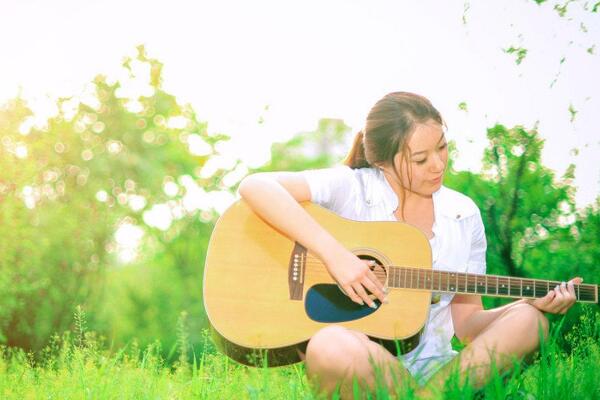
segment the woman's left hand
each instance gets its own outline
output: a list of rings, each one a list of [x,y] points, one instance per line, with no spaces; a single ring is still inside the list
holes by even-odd
[[[580,284],[584,281],[579,276],[566,283],[564,282],[548,292],[548,293],[545,297],[536,299],[530,299],[526,301],[541,311],[556,314],[565,314],[571,306],[575,303],[576,299],[574,288],[574,284]]]

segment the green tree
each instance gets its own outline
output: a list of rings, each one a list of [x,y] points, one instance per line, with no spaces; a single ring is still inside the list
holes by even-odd
[[[351,129],[341,119],[320,119],[316,130],[297,134],[288,141],[280,143],[274,143],[271,148],[271,159],[264,165],[251,172],[268,171],[298,171],[308,169],[325,168],[340,162],[344,158]]]
[[[42,128],[32,127],[32,112],[20,98],[9,102],[0,110],[0,290],[0,340],[10,345],[38,350],[53,333],[68,329],[76,304],[82,304],[87,309],[92,327],[98,305],[111,296],[105,290],[107,274],[118,264],[115,231],[124,223],[141,228],[145,235],[145,250],[150,252],[167,247],[184,225],[178,219],[207,223],[215,217],[209,206],[186,208],[184,198],[191,184],[205,192],[224,190],[219,182],[228,171],[218,167],[204,177],[199,176],[207,162],[216,155],[215,144],[228,138],[224,135],[208,135],[205,122],[200,122],[191,107],[179,104],[175,97],[161,89],[162,64],[146,55],[144,47],[139,46],[137,58],[124,60],[123,67],[130,77],[114,82],[102,75],[93,79],[91,92],[82,98],[64,98],[57,102],[58,112]],[[164,205],[174,218],[171,227],[160,229],[146,224],[144,214],[156,205]],[[193,268],[191,264],[171,262],[169,269]],[[190,152],[191,145],[204,145],[204,151]],[[194,281],[200,291],[200,271]],[[197,256],[193,267],[202,270]]]
[[[562,178],[558,180],[553,172],[541,163],[542,140],[535,129],[529,130],[519,127],[508,129],[500,124],[488,129],[489,144],[483,156],[483,171],[479,174],[450,170],[446,180],[446,184],[470,196],[479,206],[486,229],[488,245],[488,273],[561,280],[566,280],[576,276],[590,277],[589,282],[597,275],[591,262],[574,261],[574,256],[587,260],[593,260],[597,252],[590,243],[590,237],[598,237],[597,206],[577,213],[574,198],[575,190],[572,185],[574,166],[570,167]],[[496,305],[502,301],[488,299],[487,304]],[[574,253],[572,248],[580,248],[582,253]]]

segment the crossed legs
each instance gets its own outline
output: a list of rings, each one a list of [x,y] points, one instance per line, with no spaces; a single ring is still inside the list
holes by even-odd
[[[462,378],[468,377],[474,386],[481,387],[487,382],[493,362],[499,371],[504,371],[511,367],[514,358],[521,359],[539,348],[539,327],[547,335],[548,321],[541,312],[529,304],[522,303],[507,307],[482,329],[472,342],[468,344],[459,356],[446,365],[432,377],[425,387],[419,389],[410,374],[393,355],[380,345],[372,341],[365,335],[340,326],[332,325],[318,331],[309,342],[306,352],[306,367],[308,378],[322,392],[330,396],[339,384],[342,398],[352,398],[354,378],[365,389],[374,389],[377,377],[374,365],[380,370],[382,378],[390,393],[394,393],[397,385],[409,385],[417,390],[417,395],[421,397],[431,397],[442,388],[446,380],[455,368],[460,368]]]

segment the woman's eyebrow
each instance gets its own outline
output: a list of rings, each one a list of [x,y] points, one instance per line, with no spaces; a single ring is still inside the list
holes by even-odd
[[[422,153],[426,153],[428,151],[426,150],[421,150],[423,151],[419,151],[412,153],[411,152],[411,157]],[[440,143],[445,137],[445,135],[443,132],[440,138],[436,144],[436,145]]]

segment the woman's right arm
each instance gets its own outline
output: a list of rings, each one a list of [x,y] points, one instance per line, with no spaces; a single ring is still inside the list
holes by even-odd
[[[239,193],[256,214],[291,238],[296,240],[309,250],[317,255],[325,264],[329,272],[351,299],[360,304],[364,302],[371,306],[375,306],[365,290],[366,288],[378,297],[380,301],[384,302],[383,286],[364,262],[349,251],[311,217],[298,202],[311,201],[310,188],[306,180],[300,173],[286,172],[271,172],[254,174],[244,178],[239,187]]]

